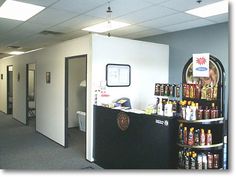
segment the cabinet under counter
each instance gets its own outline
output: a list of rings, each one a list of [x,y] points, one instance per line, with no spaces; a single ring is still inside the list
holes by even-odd
[[[177,145],[178,125],[176,117],[169,117],[136,113],[113,109],[100,106],[94,106],[94,129],[95,127],[94,136],[94,153],[95,163],[106,169],[175,169],[177,166]]]

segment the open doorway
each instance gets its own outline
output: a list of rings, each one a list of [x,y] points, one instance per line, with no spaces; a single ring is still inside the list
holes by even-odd
[[[86,87],[87,79],[87,55],[83,55],[79,56],[69,57],[65,59],[65,147],[75,147],[80,153],[81,157],[85,159],[86,147],[86,97],[87,91]]]
[[[26,67],[26,124],[30,126],[36,128],[36,95],[35,97],[36,89],[36,80],[35,82],[36,76],[36,64],[27,64]]]
[[[12,114],[13,110],[13,65],[8,65],[7,68],[7,114]]]

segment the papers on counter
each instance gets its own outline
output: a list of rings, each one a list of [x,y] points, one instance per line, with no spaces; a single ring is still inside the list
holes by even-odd
[[[130,112],[138,114],[145,114],[145,112],[141,110],[135,109],[129,109],[129,107],[114,107],[113,109],[121,110],[126,112]]]

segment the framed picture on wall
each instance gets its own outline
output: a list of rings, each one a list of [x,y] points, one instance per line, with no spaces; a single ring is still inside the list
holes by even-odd
[[[131,82],[131,66],[127,64],[107,64],[106,67],[106,85],[109,87],[126,87],[130,86]]]
[[[1,74],[1,80],[3,80],[3,74]]]
[[[46,82],[48,85],[51,81],[51,76],[50,72],[46,72]]]
[[[20,79],[20,72],[18,72],[17,76],[17,80],[19,83]]]

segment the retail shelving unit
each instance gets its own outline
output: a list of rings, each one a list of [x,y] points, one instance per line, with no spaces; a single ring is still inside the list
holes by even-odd
[[[210,54],[210,69],[215,70],[216,74],[216,81],[215,85],[218,87],[217,92],[217,98],[213,99],[208,99],[194,98],[186,97],[185,92],[183,86],[182,98],[183,100],[190,101],[197,103],[201,106],[210,108],[213,102],[218,108],[219,112],[218,117],[210,119],[192,120],[186,120],[179,118],[178,122],[180,126],[181,123],[183,127],[187,127],[187,131],[191,128],[195,129],[193,130],[200,129],[198,130],[204,129],[205,132],[211,129],[212,135],[212,144],[208,145],[203,145],[197,144],[190,145],[179,141],[177,144],[179,148],[179,160],[177,168],[186,169],[193,169],[204,168],[199,166],[197,159],[199,154],[207,157],[207,164],[205,169],[221,169],[225,168],[224,159],[226,154],[224,154],[224,136],[227,135],[227,130],[225,130],[224,101],[224,90],[225,75],[223,66],[220,61],[216,58]],[[183,84],[192,84],[200,81],[202,78],[195,78],[191,77],[192,73],[192,59],[191,57],[184,67],[182,77]],[[191,166],[192,157],[188,154],[195,153],[198,155],[194,156],[195,160],[195,168]],[[212,161],[216,159],[209,159],[217,156],[218,160],[217,164],[214,166]],[[186,154],[190,156],[189,159],[186,156]],[[208,165],[209,162],[213,164]],[[186,161],[188,161],[186,166]]]

